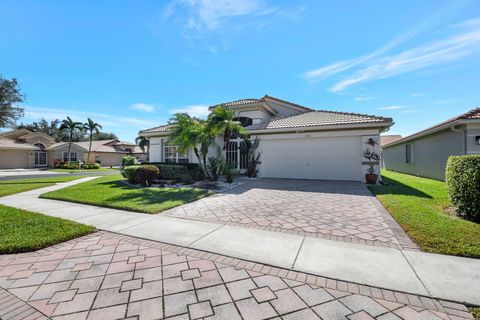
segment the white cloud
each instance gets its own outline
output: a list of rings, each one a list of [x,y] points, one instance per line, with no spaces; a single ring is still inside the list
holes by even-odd
[[[207,105],[189,105],[191,106],[187,106],[178,108],[171,110],[172,114],[179,113],[188,113],[189,115],[201,118],[205,118],[211,112],[208,110],[209,106]]]
[[[340,92],[355,84],[378,79],[385,79],[393,76],[423,69],[441,64],[458,60],[472,54],[480,52],[480,26],[472,30],[451,36],[445,39],[431,42],[402,52],[396,55],[375,59],[354,73],[334,85],[330,89],[331,92]]]
[[[376,97],[362,96],[358,96],[353,99],[356,101],[365,101],[374,100],[375,98]]]
[[[135,103],[130,106],[130,107],[135,110],[143,111],[144,112],[151,113],[155,111],[155,106],[150,104],[140,103]]]
[[[395,110],[404,109],[408,107],[409,106],[396,105],[392,105],[394,106],[388,106],[377,108],[380,110]]]

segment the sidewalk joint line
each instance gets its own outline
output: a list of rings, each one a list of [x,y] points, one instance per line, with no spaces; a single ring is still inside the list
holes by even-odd
[[[190,243],[185,246],[187,247],[191,247],[194,243],[199,241],[216,231],[225,226],[223,223],[222,225],[221,225],[213,230],[204,235],[198,239],[197,239]]]
[[[302,238],[302,241],[296,255],[292,265],[291,268],[293,270],[299,255],[306,237],[304,235]]]
[[[406,256],[404,255],[403,250],[400,250],[401,253],[404,258],[414,273],[416,277],[420,282],[425,289],[429,296],[434,297],[426,285],[417,273],[416,271]]]

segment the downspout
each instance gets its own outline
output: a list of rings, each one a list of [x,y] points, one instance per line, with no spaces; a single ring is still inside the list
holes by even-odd
[[[465,155],[467,154],[466,149],[467,151],[467,147],[466,130],[464,129],[459,129],[454,126],[456,125],[454,125],[449,128],[454,132],[461,133],[463,136],[463,142],[462,151],[463,155]]]

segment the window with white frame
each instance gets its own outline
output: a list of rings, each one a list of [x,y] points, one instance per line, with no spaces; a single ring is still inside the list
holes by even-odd
[[[166,145],[164,148],[164,161],[170,163],[188,163],[188,155],[189,154],[185,153],[184,154],[180,153],[177,146],[170,146]]]
[[[414,151],[413,144],[406,144],[405,147],[405,162],[408,163],[414,163]]]
[[[75,152],[70,152],[70,159],[68,159],[68,152],[63,152],[63,161],[77,161],[77,153]]]

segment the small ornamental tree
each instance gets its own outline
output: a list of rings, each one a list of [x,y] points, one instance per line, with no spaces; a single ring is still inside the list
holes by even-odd
[[[471,221],[480,222],[480,155],[465,155],[461,156],[451,156],[448,160],[446,170],[446,184],[449,197],[450,200],[457,210],[457,215]]]

